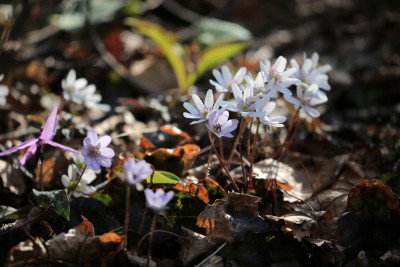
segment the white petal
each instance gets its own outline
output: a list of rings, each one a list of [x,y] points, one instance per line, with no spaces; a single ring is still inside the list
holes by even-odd
[[[274,65],[273,68],[275,70],[279,73],[285,72],[284,71],[286,67],[287,61],[283,56],[279,56]]]
[[[205,103],[204,103],[207,108],[211,109],[213,107],[214,101],[214,97],[213,93],[211,89],[210,88],[207,92],[205,99]]]
[[[200,98],[199,98],[197,94],[194,94],[192,97],[194,103],[197,109],[202,112],[204,111],[205,107],[203,103]]]
[[[195,115],[199,113],[199,111],[193,106],[189,103],[188,102],[184,102],[183,106],[193,115]]]

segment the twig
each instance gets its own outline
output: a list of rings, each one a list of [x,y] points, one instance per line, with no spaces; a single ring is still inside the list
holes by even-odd
[[[227,243],[223,243],[219,248],[206,258],[201,262],[199,264],[195,265],[195,267],[199,267],[205,263],[212,257],[216,254],[223,248],[227,245]]]
[[[303,169],[310,184],[313,191],[313,195],[315,196],[318,203],[320,207],[321,212],[323,210],[322,207],[321,203],[318,197],[315,189],[312,183],[309,175],[303,163],[300,160],[300,163]]]
[[[153,232],[153,234],[158,233],[164,233],[172,235],[185,240],[188,239],[184,237],[175,233],[164,230],[153,230],[155,231],[151,231],[143,236],[140,240],[136,248],[136,251],[137,253],[141,245],[147,237],[151,235]]]

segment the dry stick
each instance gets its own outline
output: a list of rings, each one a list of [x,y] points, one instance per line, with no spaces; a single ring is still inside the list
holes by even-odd
[[[205,259],[201,262],[199,264],[195,265],[195,267],[199,267],[205,263],[221,250],[223,248],[227,245],[227,243],[223,243],[220,247]]]
[[[82,178],[85,171],[87,167],[87,164],[85,164],[83,169],[80,175],[75,184],[70,190],[69,194],[70,194],[68,198],[70,199],[71,196],[74,191],[77,187],[79,183]]]
[[[323,210],[322,207],[321,203],[318,197],[315,189],[312,183],[309,175],[305,167],[302,162],[301,160],[300,163],[303,169],[310,184],[313,191],[314,196],[315,196],[320,207],[321,212]]]
[[[229,171],[226,166],[224,162],[220,156],[215,146],[213,137],[212,136],[210,130],[208,130],[208,134],[211,145],[217,157],[220,162],[220,163],[223,168],[235,191],[238,192],[240,191],[237,185],[229,172]]]
[[[127,182],[126,193],[125,211],[124,226],[124,251],[126,254],[127,250],[128,232],[129,223],[130,205],[130,199],[131,191],[131,187]]]

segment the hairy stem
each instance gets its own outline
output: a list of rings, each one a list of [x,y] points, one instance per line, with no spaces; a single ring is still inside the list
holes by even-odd
[[[229,171],[224,162],[220,156],[215,146],[213,137],[212,136],[210,130],[208,130],[208,134],[211,145],[220,163],[232,185],[233,189],[237,192],[239,192],[240,191],[237,185],[229,172]]]
[[[130,199],[131,191],[131,187],[127,182],[126,193],[125,211],[124,226],[124,250],[125,254],[127,252],[128,236],[129,221],[130,207]]]

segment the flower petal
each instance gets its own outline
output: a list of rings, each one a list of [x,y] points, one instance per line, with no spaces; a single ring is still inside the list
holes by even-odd
[[[41,140],[49,140],[53,139],[56,130],[57,124],[57,110],[58,110],[57,106],[55,106],[47,119],[44,126],[41,134],[40,137]]]
[[[95,158],[95,161],[102,166],[107,168],[111,167],[111,163],[112,164],[110,159],[106,158],[99,157]]]
[[[12,148],[7,150],[0,153],[0,156],[2,156],[10,154],[15,152],[19,150],[21,150],[25,148],[33,145],[39,141],[39,139],[37,138],[33,139],[31,139],[24,142]]]
[[[115,153],[113,149],[106,147],[104,147],[100,149],[100,153],[103,158],[111,158],[115,156]]]
[[[99,138],[98,142],[100,143],[102,148],[106,147],[110,144],[112,140],[110,136],[109,135],[105,135],[103,136],[100,138]]]
[[[62,145],[51,140],[49,140],[46,142],[45,143],[57,148],[74,153],[78,153],[78,151],[70,147]]]

